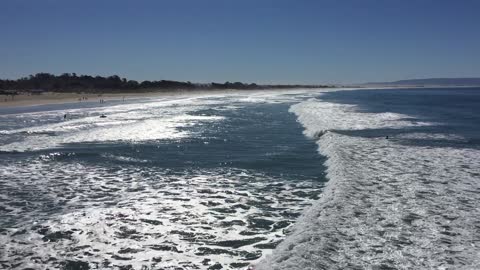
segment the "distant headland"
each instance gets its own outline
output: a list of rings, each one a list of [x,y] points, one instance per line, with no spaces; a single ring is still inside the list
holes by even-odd
[[[377,87],[375,86],[398,87],[419,87],[438,86],[449,87],[472,86],[480,86],[480,78],[473,77],[469,78],[436,78],[416,79],[402,80],[390,82],[371,82],[363,84],[363,86],[370,86]]]
[[[322,88],[335,87],[330,85],[271,84],[262,84],[235,82],[215,83],[195,83],[169,80],[149,81],[145,81],[139,82],[135,80],[129,80],[115,75],[106,77],[85,75],[78,75],[75,73],[64,73],[60,75],[56,75],[48,73],[39,73],[14,80],[4,80],[0,79],[0,94],[20,92],[29,92],[34,93],[45,92],[68,93],[76,92],[91,93],[125,93],[165,91],[182,90],[224,90],[228,89],[239,90],[283,89],[300,88]]]

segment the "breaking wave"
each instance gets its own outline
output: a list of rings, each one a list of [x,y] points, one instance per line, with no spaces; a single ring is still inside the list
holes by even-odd
[[[435,125],[435,123],[418,122],[407,115],[391,113],[370,113],[357,111],[355,106],[329,103],[316,99],[312,99],[292,106],[290,111],[297,115],[299,121],[305,128],[305,135],[317,140],[319,152],[328,158],[326,163],[329,181],[319,200],[300,217],[293,227],[291,234],[276,249],[272,254],[258,264],[254,269],[452,269],[480,269],[480,151],[474,148],[445,145],[437,147],[433,144],[409,144],[409,140],[442,140],[451,142],[465,140],[461,136],[452,134],[437,134],[417,132],[394,135],[387,139],[382,130],[406,130],[422,126]]]
[[[45,112],[35,113],[27,115],[17,115],[10,117],[15,121],[19,122],[23,117],[32,123],[26,127],[0,130],[1,135],[17,136],[17,140],[0,146],[0,151],[11,152],[19,152],[49,149],[69,144],[105,142],[137,142],[159,140],[177,140],[194,135],[184,129],[207,122],[221,121],[224,117],[213,115],[192,115],[195,111],[203,108],[213,103],[204,101],[200,105],[192,103],[192,99],[183,100],[129,104],[89,110],[72,110],[67,113],[68,117],[67,121],[59,121],[55,119],[61,117],[60,113]],[[107,119],[98,117],[103,114],[108,115]]]

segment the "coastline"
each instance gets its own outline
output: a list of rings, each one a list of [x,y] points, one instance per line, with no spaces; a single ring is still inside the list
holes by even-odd
[[[227,89],[201,90],[183,90],[183,89],[164,91],[127,92],[119,93],[106,93],[102,94],[96,93],[82,93],[66,92],[62,93],[52,92],[46,92],[39,94],[32,94],[24,92],[13,97],[10,95],[0,95],[0,108],[7,108],[26,107],[44,105],[90,102],[96,102],[100,103],[100,99],[107,103],[110,101],[118,101],[123,99],[127,100],[143,98],[164,97],[199,95],[205,95],[219,93],[234,93],[248,91],[250,92],[291,91],[299,90],[299,88],[283,89],[273,89],[249,90]],[[339,90],[344,88],[332,88],[329,89]],[[312,88],[311,90],[315,90],[318,88]]]
[[[47,92],[35,95],[24,93],[17,95],[12,98],[12,96],[0,96],[0,108],[5,108],[24,107],[55,104],[73,103],[92,102],[100,102],[101,99],[106,102],[111,101],[116,101],[124,99],[126,100],[130,99],[154,97],[169,96],[184,95],[187,91],[170,91],[166,92],[146,92],[134,93],[130,92],[126,93],[117,93],[97,94],[87,93],[83,94],[79,93],[61,93]]]
[[[274,88],[266,89],[250,90],[234,89],[221,89],[199,90],[191,90],[179,89],[163,91],[126,92],[114,93],[86,93],[64,92],[60,93],[56,92],[44,92],[40,94],[34,94],[23,92],[13,97],[10,95],[0,95],[0,108],[28,107],[33,106],[59,104],[89,102],[99,102],[103,99],[105,102],[143,98],[156,97],[184,96],[189,95],[205,95],[220,92],[227,92],[231,93],[248,91],[255,92],[260,91],[264,92],[277,91],[283,92],[284,91],[307,90],[302,88],[278,89]],[[337,90],[360,89],[403,89],[406,87],[380,86],[361,87],[357,86],[347,87],[336,86],[327,88],[307,88],[313,91],[320,89]],[[434,87],[437,88],[469,88],[473,86],[457,86],[455,87]],[[427,87],[409,87],[409,89],[414,88],[425,89],[434,88],[429,86]]]

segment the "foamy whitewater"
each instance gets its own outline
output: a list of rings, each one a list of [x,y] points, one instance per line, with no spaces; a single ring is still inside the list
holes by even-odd
[[[480,269],[480,148],[478,144],[478,127],[469,128],[480,116],[477,111],[462,110],[467,132],[450,123],[449,117],[423,117],[415,110],[400,110],[390,103],[380,110],[370,109],[358,103],[332,99],[337,92],[330,90],[296,90],[281,92],[251,92],[150,99],[82,108],[66,107],[33,110],[23,113],[0,115],[0,266],[7,269],[244,269],[250,266],[256,270],[269,269]],[[456,92],[425,92],[433,97]],[[478,95],[466,92],[467,100],[478,100]],[[440,108],[454,117],[458,112]],[[65,111],[70,116],[66,122],[61,119]],[[414,104],[409,107],[422,108],[423,104]]]
[[[319,200],[297,221],[291,233],[266,260],[254,269],[480,269],[480,149],[460,148],[440,144],[436,146],[422,146],[406,145],[404,139],[428,140],[465,141],[463,137],[453,134],[435,134],[423,133],[399,134],[388,139],[380,135],[368,137],[346,135],[352,130],[403,129],[439,124],[414,121],[411,116],[392,113],[368,113],[358,111],[355,106],[322,102],[321,98],[306,101],[292,106],[290,111],[296,114],[305,129],[305,135],[317,140],[319,153],[329,158],[326,162],[329,181]]]
[[[291,97],[292,92],[280,93],[258,93],[160,98],[102,105],[92,104],[83,108],[68,105],[27,109],[26,113],[0,115],[0,214],[0,268],[13,269],[231,269],[244,268],[260,259],[280,242],[301,212],[319,197],[324,181],[321,160],[312,147],[314,143],[302,135],[302,128],[288,111],[288,103],[302,97]],[[63,120],[65,112],[69,118]]]

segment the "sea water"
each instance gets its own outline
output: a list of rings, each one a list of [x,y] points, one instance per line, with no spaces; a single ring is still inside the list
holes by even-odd
[[[122,102],[55,105],[1,110],[0,122],[0,266],[9,269],[52,269],[241,269],[251,265],[258,269],[475,269],[480,267],[480,202],[480,89],[325,90],[244,92],[155,98]]]
[[[0,121],[0,268],[11,269],[88,269],[229,269],[244,268],[260,259],[278,244],[303,210],[317,200],[326,180],[323,165],[325,159],[316,152],[315,142],[304,136],[302,126],[288,110],[302,95],[248,92],[241,94],[194,95],[119,102],[55,105],[3,110]]]
[[[459,88],[455,89],[404,89],[341,91],[324,94],[317,98],[298,103],[290,108],[305,128],[305,135],[317,140],[319,153],[328,158],[326,163],[329,181],[320,198],[295,224],[291,233],[266,260],[262,261],[256,269],[480,269],[480,89]]]

